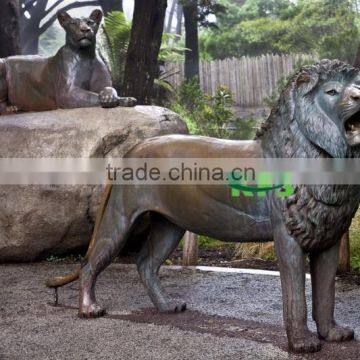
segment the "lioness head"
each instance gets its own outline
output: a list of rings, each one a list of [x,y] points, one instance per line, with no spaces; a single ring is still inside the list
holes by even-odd
[[[291,83],[292,89],[294,118],[300,130],[308,140],[320,148],[332,157],[349,157],[360,144],[360,71],[342,62],[338,61],[323,60],[313,66],[305,66],[301,70],[293,79]]]
[[[66,32],[66,44],[76,49],[83,49],[95,46],[96,40],[96,35],[103,16],[101,10],[94,10],[91,14],[89,18],[73,18],[66,12],[58,12],[58,18],[59,22]]]

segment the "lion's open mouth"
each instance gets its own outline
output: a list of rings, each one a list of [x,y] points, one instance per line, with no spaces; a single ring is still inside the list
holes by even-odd
[[[350,146],[352,146],[360,144],[360,112],[357,112],[348,119],[346,120],[345,125],[345,135],[348,142]]]

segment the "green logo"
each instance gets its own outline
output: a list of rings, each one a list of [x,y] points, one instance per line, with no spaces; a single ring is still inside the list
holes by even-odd
[[[265,197],[267,192],[271,191],[275,191],[275,194],[279,197],[288,197],[294,193],[294,188],[292,184],[292,174],[289,172],[273,173],[275,172],[261,172],[256,174],[256,179],[253,181],[245,181],[242,179],[239,180],[234,178],[233,174],[228,175],[228,179],[232,197],[238,197],[242,194],[247,197],[253,197],[255,194],[260,197]]]

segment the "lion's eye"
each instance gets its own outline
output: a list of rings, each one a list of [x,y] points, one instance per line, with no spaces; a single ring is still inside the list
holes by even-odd
[[[335,96],[339,94],[337,90],[333,89],[330,90],[326,92],[328,95]]]

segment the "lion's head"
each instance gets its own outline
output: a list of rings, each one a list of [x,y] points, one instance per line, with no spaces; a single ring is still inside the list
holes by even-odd
[[[96,36],[103,16],[101,10],[94,10],[91,14],[89,18],[73,18],[66,12],[58,12],[58,18],[59,22],[66,32],[66,42],[71,48],[76,49],[84,49],[92,47],[95,47],[96,40]]]
[[[282,127],[287,126],[295,137],[302,137],[316,148],[328,154],[328,156],[340,158],[347,157],[354,153],[354,149],[360,149],[360,70],[338,60],[323,60],[314,65],[305,66],[290,80],[286,89],[281,95],[278,105],[273,111],[266,126],[279,128],[278,121],[283,122]]]

